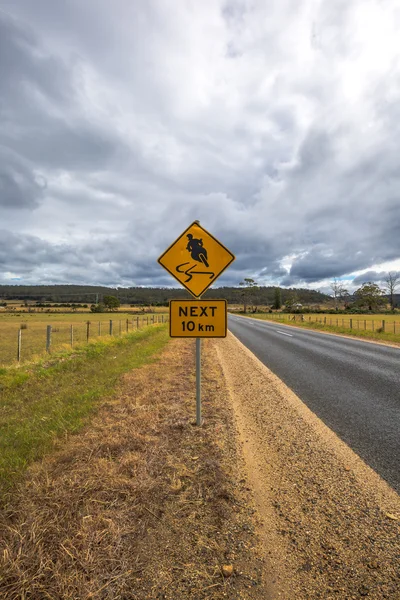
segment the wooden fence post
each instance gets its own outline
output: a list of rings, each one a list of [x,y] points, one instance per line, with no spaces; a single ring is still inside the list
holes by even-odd
[[[382,329],[384,333],[385,331],[385,320],[382,320]]]
[[[90,321],[87,321],[87,328],[86,335],[87,343],[89,342],[90,332]]]
[[[129,320],[127,317],[126,322],[126,332],[129,332]]]
[[[51,325],[47,325],[46,340],[46,350],[49,354],[50,353],[51,347],[51,335],[52,327]]]
[[[101,321],[99,321],[98,326],[98,335],[100,338],[101,334]]]
[[[109,322],[109,334],[110,336],[113,335],[113,322],[111,319]]]
[[[352,321],[354,320],[350,319],[350,329],[352,329]]]
[[[21,356],[21,350],[22,336],[22,332],[21,327],[18,331],[18,337],[17,356],[17,361],[20,362]]]

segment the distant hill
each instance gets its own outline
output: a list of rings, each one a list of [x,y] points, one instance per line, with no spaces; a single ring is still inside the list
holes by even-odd
[[[94,303],[107,295],[117,296],[123,304],[167,304],[171,298],[191,298],[190,294],[183,288],[148,288],[142,287],[120,288],[114,288],[98,286],[72,285],[42,285],[34,286],[12,285],[0,285],[0,300],[21,300],[58,303]],[[323,303],[332,299],[330,297],[317,291],[299,288],[281,289],[282,302],[284,303],[288,296],[295,294],[298,302],[304,304]],[[229,287],[221,287],[208,290],[203,297],[208,298],[225,298],[231,303],[242,303],[243,288]],[[274,300],[274,293],[275,287],[269,287],[261,286],[252,296],[252,304],[258,305],[272,304]]]

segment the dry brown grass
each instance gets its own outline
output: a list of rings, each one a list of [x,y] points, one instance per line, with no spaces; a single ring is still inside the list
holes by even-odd
[[[253,530],[253,513],[244,481],[238,472],[236,451],[232,435],[233,426],[220,383],[221,373],[210,344],[205,355],[204,413],[206,418],[203,428],[193,426],[195,395],[193,340],[173,340],[156,367],[149,365],[124,377],[118,399],[105,406],[84,433],[68,438],[64,450],[33,466],[15,492],[14,498],[0,516],[0,597],[5,600],[28,599],[140,599],[265,598],[266,590],[261,581],[262,564]],[[235,575],[227,579],[222,576],[221,567],[227,563],[234,563]]]

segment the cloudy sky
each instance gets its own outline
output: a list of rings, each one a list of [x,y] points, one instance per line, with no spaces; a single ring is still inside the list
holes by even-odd
[[[174,280],[155,260],[195,218],[238,256],[216,285],[236,285],[246,276],[263,284],[327,289],[334,276],[345,281],[349,289],[365,280],[381,280],[386,272],[400,269],[400,0],[0,0],[0,284],[79,283],[119,286],[146,285],[175,286]]]

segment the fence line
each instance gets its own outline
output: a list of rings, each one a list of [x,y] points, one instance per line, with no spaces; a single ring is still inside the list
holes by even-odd
[[[72,348],[78,343],[86,343],[101,338],[113,336],[121,337],[141,327],[168,322],[169,314],[152,315],[150,321],[148,316],[138,316],[128,319],[109,319],[109,328],[103,328],[101,324],[107,321],[99,321],[96,328],[96,321],[88,321],[73,324],[62,322],[51,325],[35,322],[19,325],[17,330],[12,327],[5,332],[0,326],[0,365],[6,365],[11,363],[15,360],[19,363],[27,361],[46,352],[50,355],[52,351],[68,346]]]
[[[266,315],[273,320],[293,322],[302,322],[317,323],[332,326],[347,328],[347,329],[400,334],[400,322],[392,321],[385,319],[355,319],[354,317],[344,318],[321,316],[322,317],[316,317],[305,314],[274,313]]]

